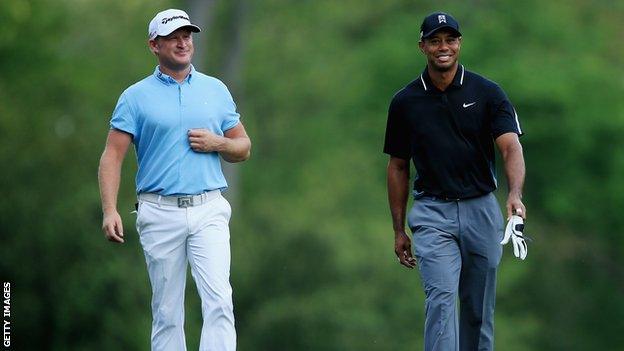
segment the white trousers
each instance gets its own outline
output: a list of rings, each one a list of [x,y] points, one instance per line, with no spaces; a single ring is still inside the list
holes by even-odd
[[[236,349],[236,334],[234,324],[232,289],[229,281],[230,267],[230,237],[228,224],[231,214],[231,209],[229,204],[219,191],[205,193],[209,195],[205,204],[183,208],[176,205],[140,200],[136,225],[144,252],[152,289],[152,312],[153,318],[151,338],[152,351],[186,351],[184,328],[184,296],[186,280],[187,262],[191,269],[201,301],[203,322],[200,345],[200,351],[227,351]]]

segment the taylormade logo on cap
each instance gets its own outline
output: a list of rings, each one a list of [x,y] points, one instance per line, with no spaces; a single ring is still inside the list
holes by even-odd
[[[150,21],[148,28],[148,36],[150,40],[154,39],[158,36],[166,36],[178,29],[182,27],[188,27],[193,32],[200,32],[201,30],[198,26],[191,23],[188,14],[182,10],[174,9],[168,9],[160,12]]]
[[[161,23],[164,24],[165,24],[172,20],[181,18],[182,19],[186,19],[184,20],[190,21],[189,18],[181,15],[177,16],[175,16],[167,18],[162,19]]]

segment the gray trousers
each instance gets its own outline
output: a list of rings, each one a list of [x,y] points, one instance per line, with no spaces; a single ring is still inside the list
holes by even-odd
[[[413,206],[408,215],[408,223],[413,234],[413,249],[417,260],[426,297],[425,351],[450,351],[457,350],[468,351],[493,350],[493,323],[495,302],[496,272],[502,254],[503,218],[499,205],[494,195],[492,193],[479,197],[465,200],[451,201],[425,196],[416,198]],[[456,313],[458,297],[460,309],[459,322]]]

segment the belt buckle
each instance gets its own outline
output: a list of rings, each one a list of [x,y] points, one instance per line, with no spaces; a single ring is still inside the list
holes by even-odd
[[[191,196],[184,196],[182,197],[178,197],[177,202],[178,200],[178,207],[181,208],[185,208],[191,206],[193,206],[193,197]]]

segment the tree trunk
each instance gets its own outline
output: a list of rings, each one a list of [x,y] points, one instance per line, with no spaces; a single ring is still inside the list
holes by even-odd
[[[227,35],[224,47],[211,49],[223,53],[224,63],[219,70],[218,78],[225,82],[232,94],[236,103],[239,107],[243,99],[240,87],[240,75],[242,60],[242,35],[247,3],[243,0],[227,2],[222,5],[235,7],[226,13],[232,13],[232,18],[227,21],[229,28],[223,32]],[[201,41],[196,41],[195,51],[193,63],[198,71],[203,72],[208,65],[206,54],[209,34],[213,28],[214,16],[217,0],[187,0],[186,3],[192,22],[202,28]],[[239,189],[240,185],[238,165],[229,163],[222,160],[222,167],[229,186],[228,190],[225,195],[231,203],[233,207],[237,206],[239,199]]]

